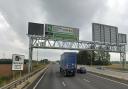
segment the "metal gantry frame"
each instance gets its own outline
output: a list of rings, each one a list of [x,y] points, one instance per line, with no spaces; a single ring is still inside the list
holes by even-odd
[[[59,40],[55,40],[45,37],[32,35],[28,35],[29,37],[29,58],[28,71],[31,72],[32,68],[32,58],[33,48],[51,49],[58,49],[73,50],[84,50],[97,51],[102,50],[106,52],[113,52],[120,53],[120,59],[122,62],[122,67],[125,68],[126,56],[126,44],[106,44],[98,42],[88,41],[75,41]]]

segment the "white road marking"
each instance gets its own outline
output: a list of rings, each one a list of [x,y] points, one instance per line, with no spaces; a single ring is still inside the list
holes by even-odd
[[[65,88],[66,85],[63,80],[62,84]]]
[[[128,86],[128,84],[119,82],[111,79],[106,78],[93,74],[89,73],[89,74],[103,79],[108,80],[112,82],[114,82],[120,84],[127,86]]]
[[[47,71],[47,69],[43,75],[42,75],[40,79],[36,84],[33,89],[37,89],[36,88],[45,75]]]
[[[85,80],[83,81],[90,82],[90,81],[86,79],[82,79]]]

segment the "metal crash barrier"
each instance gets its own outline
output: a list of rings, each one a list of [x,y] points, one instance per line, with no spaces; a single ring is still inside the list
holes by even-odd
[[[39,69],[34,71],[20,78],[19,79],[12,82],[0,88],[1,89],[11,89],[16,88],[17,85],[19,85],[24,82],[37,73],[41,70],[43,69],[41,68]],[[43,70],[43,73],[46,71],[47,67],[46,66]]]

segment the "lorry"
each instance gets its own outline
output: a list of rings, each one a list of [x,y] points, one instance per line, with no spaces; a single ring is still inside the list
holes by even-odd
[[[65,52],[61,55],[60,64],[60,73],[61,73],[65,76],[70,76],[68,75],[75,76],[77,68],[77,53],[75,52]]]

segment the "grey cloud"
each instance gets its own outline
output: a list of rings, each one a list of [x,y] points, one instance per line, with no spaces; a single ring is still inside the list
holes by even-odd
[[[81,31],[87,34],[86,38],[87,36],[88,38],[88,33],[86,33],[90,31],[87,31],[89,29],[84,29],[84,27],[89,28],[85,26],[91,26],[91,20],[96,13],[101,9],[105,8],[105,4],[106,2],[102,0],[0,0],[0,10],[11,27],[12,29],[10,30],[14,30],[17,34],[19,37],[18,39],[22,42],[27,46],[28,46],[28,42],[26,34],[27,32],[27,26],[28,21],[30,21],[42,23],[44,22],[44,18],[45,19],[47,23],[56,24],[60,25],[77,27],[85,31]],[[51,54],[55,52],[56,56],[60,55],[60,52],[58,51],[51,52]],[[49,54],[49,50],[48,52],[43,51],[46,56],[50,55]],[[29,51],[28,50],[27,48],[25,53]],[[82,33],[82,37],[84,38],[84,36]],[[43,17],[45,16],[45,18]],[[91,30],[90,28],[89,30]]]
[[[103,0],[43,0],[43,7],[46,11],[47,15],[46,19],[47,17],[48,22],[50,22],[54,24],[60,24],[70,26],[80,27],[87,24],[92,18],[99,9],[104,8],[105,1],[104,3]]]
[[[105,2],[102,1],[104,0],[74,0],[76,1],[72,0],[19,0],[0,0],[0,12],[1,10],[3,14],[6,19],[11,26],[14,31],[19,35],[21,41],[26,42],[27,42],[27,38],[26,33],[27,35],[27,29],[28,21],[41,22],[39,23],[43,22],[43,17],[45,13],[46,15],[47,24],[48,23],[57,24],[69,26],[80,27],[87,24],[92,18],[98,10],[102,7],[104,7]]]
[[[27,42],[27,35],[26,37],[28,25],[28,21],[31,21],[40,22],[37,20],[42,19],[43,14],[41,8],[40,10],[41,5],[39,5],[39,1],[33,0],[0,0],[0,11],[2,11],[2,13],[9,24],[11,26],[12,30],[13,30],[18,34],[21,41],[23,42]]]

